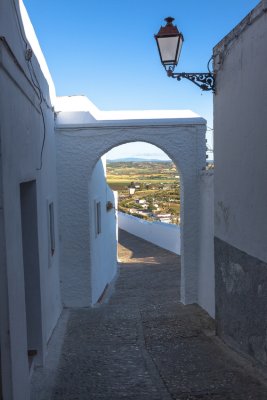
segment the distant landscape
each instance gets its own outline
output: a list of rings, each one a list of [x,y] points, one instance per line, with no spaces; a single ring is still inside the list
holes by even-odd
[[[161,162],[165,163],[165,162],[169,163],[172,161],[170,160],[152,159],[143,158],[135,157],[126,157],[128,158],[123,158],[111,160],[109,160],[108,158],[107,163],[112,163],[129,162],[157,162],[161,163]]]
[[[119,210],[124,212],[149,221],[157,221],[178,224],[180,220],[180,178],[177,169],[172,161],[156,160],[150,160],[139,158],[125,158],[127,159],[107,160],[107,181],[112,190],[118,191],[119,201]]]

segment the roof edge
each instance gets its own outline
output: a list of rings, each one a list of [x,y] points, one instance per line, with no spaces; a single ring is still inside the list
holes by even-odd
[[[214,46],[213,51],[213,53],[216,57],[216,52],[221,51],[219,50],[223,47],[227,47],[232,41],[237,39],[241,33],[242,33],[252,24],[260,17],[267,12],[267,0],[261,0],[261,2],[250,11],[230,32]]]

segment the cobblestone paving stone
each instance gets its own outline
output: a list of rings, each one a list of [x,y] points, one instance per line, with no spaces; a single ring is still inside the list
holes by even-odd
[[[238,363],[214,341],[211,335],[214,330],[213,321],[196,305],[185,306],[179,303],[180,257],[161,249],[121,230],[119,247],[120,273],[114,292],[108,302],[92,309],[72,309],[70,313],[61,356],[51,400],[168,400],[267,400],[267,388],[246,372],[245,368]]]

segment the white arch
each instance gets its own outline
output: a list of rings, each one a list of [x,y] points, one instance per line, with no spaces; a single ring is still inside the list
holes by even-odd
[[[198,301],[197,296],[199,241],[199,176],[206,163],[205,141],[206,121],[198,116],[191,112],[172,111],[170,116],[168,111],[147,112],[151,118],[144,119],[144,112],[141,120],[138,112],[126,114],[133,119],[122,118],[105,120],[105,113],[89,109],[85,111],[73,113],[69,111],[61,112],[56,126],[60,223],[61,249],[61,273],[64,303],[69,306],[89,306],[91,302],[90,250],[89,228],[90,218],[88,204],[88,183],[94,167],[101,156],[112,148],[125,143],[137,141],[148,142],[162,149],[172,160],[180,171],[182,180],[181,203],[181,301],[186,304]],[[116,112],[107,116],[117,116]]]

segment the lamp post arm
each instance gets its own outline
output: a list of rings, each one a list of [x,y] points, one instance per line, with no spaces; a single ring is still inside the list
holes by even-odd
[[[168,76],[178,80],[179,81],[183,78],[190,80],[192,82],[204,91],[211,91],[215,94],[215,74],[210,72],[206,73],[183,73],[185,72],[179,73],[174,73],[171,69],[167,69],[167,74]]]

